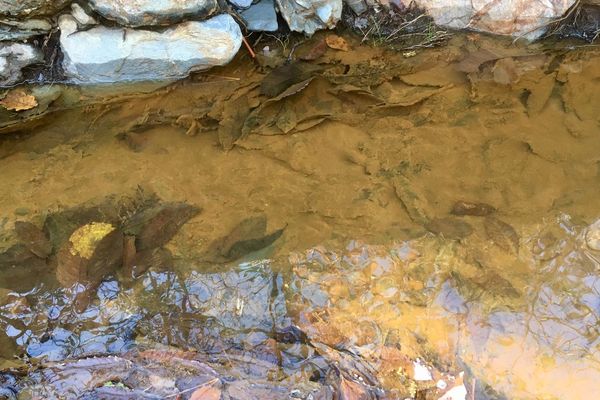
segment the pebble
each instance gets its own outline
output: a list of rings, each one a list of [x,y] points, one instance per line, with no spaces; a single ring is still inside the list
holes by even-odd
[[[591,250],[600,251],[600,220],[596,221],[596,222],[589,226],[585,235],[585,239],[587,247],[591,249]]]

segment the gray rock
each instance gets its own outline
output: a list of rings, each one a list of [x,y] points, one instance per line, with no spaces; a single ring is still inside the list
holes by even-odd
[[[241,15],[247,25],[247,29],[251,31],[265,31],[272,32],[278,30],[277,14],[276,14],[274,2],[273,0],[261,0],[260,2],[253,5],[246,10],[242,11]]]
[[[0,85],[10,85],[19,82],[22,78],[21,69],[25,66],[43,61],[43,56],[39,50],[28,44],[14,43],[0,43]]]
[[[11,19],[0,20],[0,41],[21,41],[39,35],[47,34],[52,29],[52,25],[47,20],[41,19],[30,19],[22,21]]]
[[[105,17],[127,26],[136,27],[148,25],[169,25],[191,17],[206,17],[216,12],[218,8],[217,0],[163,0],[159,1],[153,0],[90,0],[90,5],[99,13]]]
[[[344,0],[344,1],[352,10],[356,15],[360,15],[366,11],[368,7],[364,0]]]
[[[311,35],[318,30],[323,29],[333,29],[340,19],[343,7],[342,0],[315,0],[311,1],[301,0],[277,0],[278,5],[281,13],[288,24],[291,30],[305,33]]]
[[[242,34],[240,28],[229,14],[221,14],[203,22],[192,21],[179,24],[161,32],[123,28],[119,29],[100,26],[84,31],[77,31],[77,23],[73,17],[65,15],[58,20],[61,33],[60,44],[64,55],[63,68],[67,77],[76,82],[83,83],[104,83],[126,81],[163,81],[183,78],[193,71],[207,69],[214,66],[227,64],[236,54],[242,44]]]
[[[229,0],[229,3],[236,7],[237,8],[241,9],[245,9],[249,8],[252,4],[253,0]]]
[[[71,12],[72,16],[76,19],[78,23],[82,26],[94,25],[98,22],[91,16],[77,3],[73,3],[71,6]]]
[[[0,15],[4,15],[24,17],[25,16],[49,15],[53,14],[65,7],[71,0],[0,0]]]

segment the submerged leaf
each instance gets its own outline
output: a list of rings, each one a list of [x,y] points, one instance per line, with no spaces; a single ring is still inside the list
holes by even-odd
[[[302,62],[294,62],[275,69],[265,76],[260,87],[260,93],[267,96],[272,97],[278,96],[293,85],[311,78],[316,72],[323,70],[323,67],[313,65],[313,64]]]
[[[204,386],[194,391],[189,399],[192,400],[219,400],[221,397],[221,390],[214,386]]]
[[[35,108],[38,104],[36,98],[22,89],[16,89],[9,92],[4,99],[0,100],[0,105],[1,105],[8,110],[19,111],[29,110]]]
[[[519,238],[517,233],[512,226],[494,217],[486,217],[484,224],[485,230],[488,237],[492,242],[505,251],[510,252],[518,253],[519,245]]]
[[[136,249],[141,250],[155,248],[162,246],[169,242],[171,239],[187,221],[195,216],[201,211],[198,207],[184,203],[168,203],[145,210],[135,215],[125,223],[124,229],[126,234],[132,235],[136,235]]]
[[[486,216],[492,214],[497,210],[492,206],[485,203],[476,203],[465,201],[457,201],[454,205],[451,211],[452,215],[463,216]]]
[[[330,34],[325,39],[327,46],[336,50],[347,51],[351,50],[346,40],[339,36],[338,35]]]
[[[340,400],[367,400],[371,398],[366,388],[362,385],[356,382],[346,379],[342,375],[339,389],[340,393]]]
[[[269,234],[266,233],[267,223],[267,219],[266,215],[263,214],[245,219],[232,229],[228,235],[214,242],[212,246],[212,256],[223,261],[232,261],[240,258],[248,254],[262,249],[274,243],[283,233],[284,229],[279,229]]]
[[[42,230],[30,222],[18,221],[15,224],[15,232],[18,238],[32,253],[41,258],[46,258],[52,253],[52,245]]]

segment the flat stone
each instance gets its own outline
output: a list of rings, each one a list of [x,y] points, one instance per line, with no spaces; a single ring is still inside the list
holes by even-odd
[[[65,7],[72,0],[0,0],[0,15],[15,16],[21,17],[43,15],[50,15],[55,13]]]
[[[311,35],[318,30],[323,29],[331,29],[335,27],[341,16],[343,5],[342,0],[315,0],[308,2],[304,0],[276,0],[280,11],[292,31],[301,32]]]
[[[185,22],[161,32],[123,28],[110,28],[99,26],[83,31],[77,31],[77,22],[70,16],[62,16],[59,21],[61,33],[60,44],[64,55],[63,68],[66,76],[76,83],[106,83],[128,81],[165,81],[179,79],[185,77],[191,72],[226,64],[235,56],[242,43],[242,34],[240,28],[230,15],[223,14],[201,22],[195,21]]]
[[[34,36],[47,34],[52,29],[52,25],[47,20],[41,19],[29,19],[24,21],[9,19],[0,20],[0,41],[20,41],[28,39]]]
[[[105,17],[126,26],[137,27],[147,25],[168,25],[182,21],[188,18],[197,18],[206,17],[216,12],[218,8],[217,0],[104,0],[90,0],[90,5],[99,13]]]
[[[273,0],[261,0],[261,1],[253,5],[246,10],[242,11],[241,15],[247,25],[247,29],[251,31],[263,31],[272,32],[278,30],[277,13],[276,15],[275,6]]]
[[[245,9],[249,8],[252,4],[253,0],[229,0],[229,3],[236,7],[237,8],[241,9]]]
[[[0,85],[10,85],[19,82],[22,78],[21,69],[26,66],[43,61],[43,56],[40,51],[31,45],[18,43],[0,43]]]

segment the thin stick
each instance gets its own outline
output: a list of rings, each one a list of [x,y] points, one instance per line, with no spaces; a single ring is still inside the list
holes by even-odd
[[[252,48],[244,36],[242,36],[243,43],[244,43],[252,58],[255,59],[256,57],[256,55]]]

